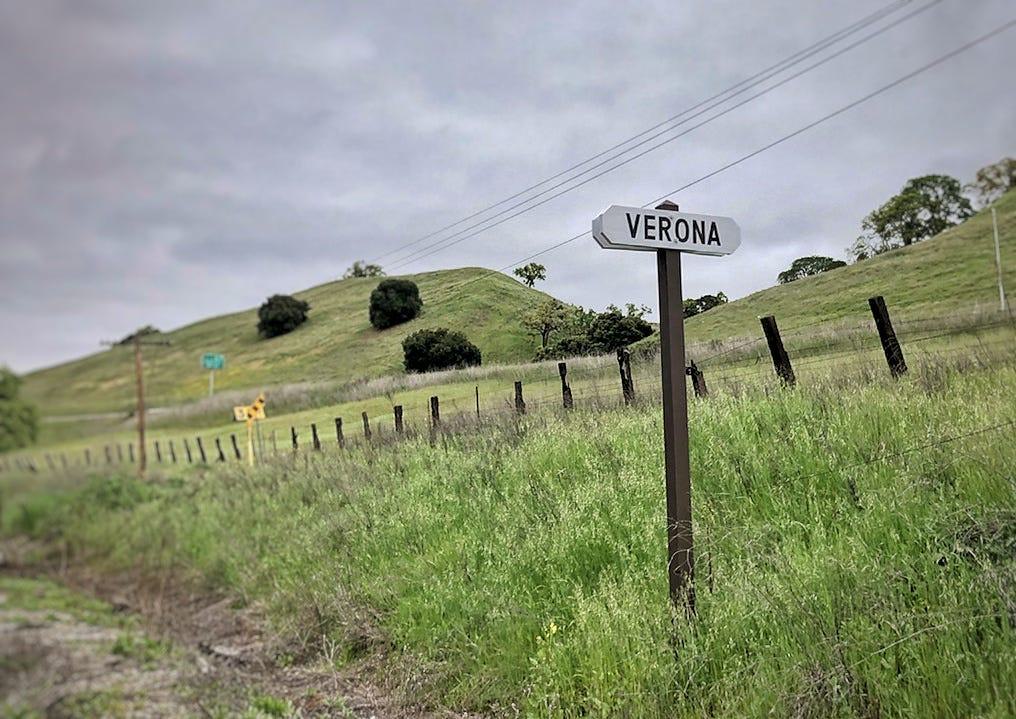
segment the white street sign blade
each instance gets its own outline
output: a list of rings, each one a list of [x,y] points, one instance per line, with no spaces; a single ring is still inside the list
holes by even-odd
[[[614,205],[592,221],[592,232],[595,240],[603,248],[647,251],[670,250],[693,254],[720,256],[734,252],[740,245],[740,228],[734,220],[728,217],[700,215],[671,211]]]

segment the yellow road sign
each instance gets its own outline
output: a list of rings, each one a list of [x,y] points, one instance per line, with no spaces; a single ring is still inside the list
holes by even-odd
[[[253,404],[248,406],[234,406],[233,411],[235,421],[245,421],[262,420],[266,418],[265,409],[265,399],[262,392],[257,398]]]

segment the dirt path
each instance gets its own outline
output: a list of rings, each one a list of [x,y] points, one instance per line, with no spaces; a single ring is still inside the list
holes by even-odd
[[[256,612],[237,608],[231,598],[190,592],[181,588],[160,586],[123,576],[109,577],[72,569],[55,576],[10,561],[9,551],[7,566],[0,571],[0,718],[13,717],[438,717],[394,700],[349,667],[340,669],[322,652],[307,661],[294,660],[264,632]]]

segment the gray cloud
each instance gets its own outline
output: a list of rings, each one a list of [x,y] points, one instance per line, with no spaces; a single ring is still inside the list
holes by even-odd
[[[166,328],[255,304],[274,291],[293,291],[336,277],[354,259],[379,255],[513,192],[680,110],[885,4],[821,2],[598,3],[192,2],[9,1],[0,3],[0,322],[4,329],[0,358],[21,371],[94,351],[98,342],[148,322]],[[916,174],[934,171],[970,178],[976,168],[1013,151],[1016,100],[1002,72],[1016,62],[1016,43],[1005,35],[856,110],[676,197],[687,210],[730,214],[742,224],[745,246],[732,258],[688,261],[687,292],[723,291],[735,297],[768,285],[795,256],[820,252],[841,256],[866,212]],[[1010,18],[1011,2],[947,0],[931,12],[602,179],[435,256],[408,265],[409,271],[464,265],[501,266],[588,227],[589,219],[609,203],[643,203],[786,133]],[[603,253],[589,240],[546,255],[550,291],[568,300],[598,307],[630,300],[655,305],[654,264],[640,253]]]

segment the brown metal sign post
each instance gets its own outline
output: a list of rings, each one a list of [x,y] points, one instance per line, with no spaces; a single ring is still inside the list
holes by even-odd
[[[731,218],[681,214],[676,203],[664,202],[655,209],[612,206],[593,221],[593,236],[603,248],[655,251],[657,259],[660,318],[668,559],[668,580],[670,597],[675,606],[683,605],[690,616],[695,610],[694,567],[691,504],[691,491],[681,259],[681,252],[719,256],[732,253],[740,245],[740,229]]]

